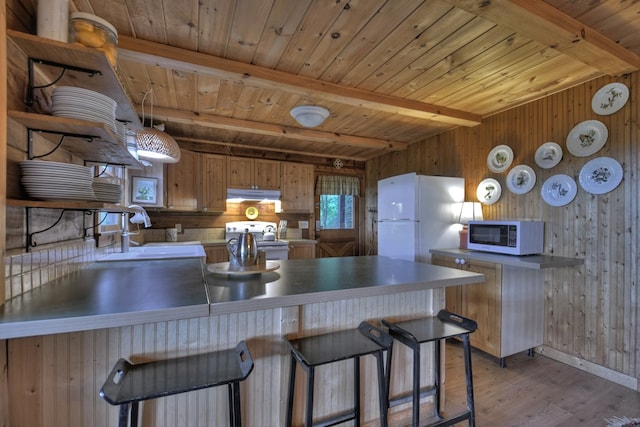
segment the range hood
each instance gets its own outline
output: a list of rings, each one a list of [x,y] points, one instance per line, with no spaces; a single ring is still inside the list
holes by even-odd
[[[267,202],[272,201],[280,201],[281,192],[278,190],[269,190],[247,189],[236,189],[228,188],[227,191],[227,200],[233,200],[240,201],[244,200],[255,201],[263,201]]]

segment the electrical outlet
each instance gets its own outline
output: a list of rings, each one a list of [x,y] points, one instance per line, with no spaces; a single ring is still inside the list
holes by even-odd
[[[309,227],[309,222],[307,221],[298,221],[298,228],[301,229],[308,229]]]
[[[180,224],[175,224],[175,228],[177,232],[178,233],[182,233],[182,225]]]

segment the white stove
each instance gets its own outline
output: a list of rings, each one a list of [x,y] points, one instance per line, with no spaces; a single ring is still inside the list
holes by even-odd
[[[256,240],[259,251],[264,251],[266,255],[266,260],[284,260],[288,259],[288,242],[276,239],[277,229],[277,224],[273,222],[255,221],[238,221],[225,223],[225,239],[227,240],[238,237],[240,233],[249,232],[253,234]]]

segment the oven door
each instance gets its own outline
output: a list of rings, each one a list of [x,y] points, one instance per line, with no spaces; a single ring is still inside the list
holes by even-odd
[[[266,244],[262,242],[258,244],[258,251],[264,251],[266,256],[266,260],[288,260],[288,244],[282,245],[278,245]]]

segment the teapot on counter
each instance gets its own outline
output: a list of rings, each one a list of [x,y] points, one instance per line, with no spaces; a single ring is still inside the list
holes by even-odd
[[[245,266],[256,265],[258,258],[258,251],[256,237],[246,229],[244,233],[240,233],[238,237],[236,238],[229,239],[227,243],[227,248],[230,258],[230,265]]]

